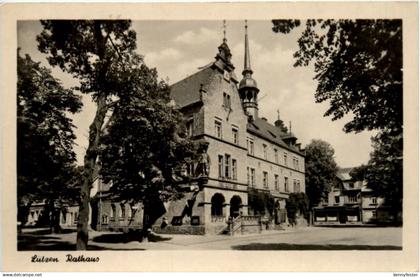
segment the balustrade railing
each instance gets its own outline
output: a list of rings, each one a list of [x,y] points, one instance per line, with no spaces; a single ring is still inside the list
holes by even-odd
[[[221,222],[225,223],[226,222],[226,218],[227,217],[223,216],[212,215],[211,218],[211,222]]]
[[[240,215],[235,218],[229,218],[228,223],[229,235],[233,235],[240,230],[241,233],[243,233],[245,228],[247,227],[254,226],[259,226],[259,229],[261,232],[262,228],[261,217],[259,216],[244,216]]]

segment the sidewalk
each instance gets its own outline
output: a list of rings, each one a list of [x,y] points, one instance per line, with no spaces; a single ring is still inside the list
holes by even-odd
[[[268,230],[258,234],[250,234],[230,236],[226,235],[184,235],[152,234],[151,242],[138,242],[136,237],[116,232],[99,232],[93,231],[89,232],[89,250],[398,250],[402,249],[402,228],[344,228],[312,227],[301,227],[299,228],[288,228],[284,230]],[[26,233],[19,236],[19,250],[75,250],[76,232],[73,231],[61,234]]]

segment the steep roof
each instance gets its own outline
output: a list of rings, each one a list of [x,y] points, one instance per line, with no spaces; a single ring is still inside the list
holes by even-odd
[[[208,66],[206,67],[182,80],[179,81],[171,86],[171,98],[175,101],[177,106],[183,107],[200,101],[200,90],[201,86],[206,86],[214,70]]]
[[[293,151],[301,155],[305,154],[297,147],[291,146],[284,142],[283,138],[288,136],[288,134],[284,133],[277,127],[260,118],[255,118],[252,122],[248,122],[247,127],[248,131],[257,135],[269,141],[281,146],[285,148]]]
[[[350,172],[353,168],[349,167],[351,168],[340,168],[337,173],[337,176],[340,180],[345,181],[350,180],[352,179],[349,173],[350,173]]]

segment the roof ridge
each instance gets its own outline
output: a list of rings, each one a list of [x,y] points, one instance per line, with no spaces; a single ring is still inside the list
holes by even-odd
[[[197,72],[191,74],[191,75],[186,76],[185,78],[181,79],[174,83],[169,86],[171,87],[175,85],[192,77],[196,75],[209,68],[210,68],[213,63],[212,61],[211,63],[204,65],[206,66],[198,67],[198,71],[195,71]]]

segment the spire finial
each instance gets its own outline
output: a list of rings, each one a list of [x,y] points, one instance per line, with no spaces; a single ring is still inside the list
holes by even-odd
[[[289,121],[289,133],[292,134],[292,121]]]
[[[277,109],[278,119],[279,121],[280,119],[280,113],[279,109]]]
[[[248,37],[248,33],[247,31],[248,27],[247,20],[245,20],[245,51],[244,62],[244,66],[243,75],[247,74],[248,73],[252,74],[251,66],[250,61],[250,54]]]
[[[226,36],[226,20],[223,20],[223,42],[226,42],[227,41]]]

